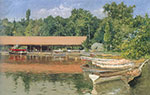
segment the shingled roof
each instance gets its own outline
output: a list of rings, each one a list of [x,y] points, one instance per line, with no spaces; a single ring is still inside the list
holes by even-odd
[[[80,45],[86,40],[86,36],[0,36],[0,45]]]

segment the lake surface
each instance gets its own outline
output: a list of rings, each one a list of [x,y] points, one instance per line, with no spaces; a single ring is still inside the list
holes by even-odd
[[[0,56],[1,60],[0,85],[0,95],[150,95],[150,63],[146,64],[143,68],[142,74],[140,77],[136,78],[131,82],[128,84],[125,83],[121,80],[112,81],[100,83],[101,84],[94,85],[88,76],[88,74],[81,71],[80,66],[81,65],[85,63],[78,58],[80,57],[66,57],[62,58],[48,57],[41,57],[35,58],[37,57],[18,56],[10,55],[12,56],[6,55],[8,56]],[[55,70],[51,68],[54,67],[58,68],[58,70]],[[21,70],[13,70],[17,68],[21,68]],[[72,65],[74,70],[69,69]],[[40,68],[36,66],[40,64]],[[22,71],[22,67],[26,68]],[[4,69],[4,66],[6,70],[2,70]],[[48,68],[46,67],[50,68],[52,69],[46,69]],[[6,67],[8,66],[9,68]],[[45,68],[44,70],[42,69]]]

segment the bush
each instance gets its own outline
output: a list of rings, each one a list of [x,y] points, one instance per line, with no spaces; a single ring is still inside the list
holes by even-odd
[[[92,51],[104,51],[104,45],[101,43],[94,43],[91,47]]]

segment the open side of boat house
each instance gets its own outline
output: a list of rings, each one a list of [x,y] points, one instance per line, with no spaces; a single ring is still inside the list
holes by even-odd
[[[12,47],[16,45],[21,46],[27,46],[27,50],[30,51],[49,51],[55,48],[54,47],[54,46],[61,47],[69,47],[74,48],[72,47],[77,46],[81,47],[82,44],[86,39],[88,37],[84,36],[0,36],[0,46],[7,46]]]

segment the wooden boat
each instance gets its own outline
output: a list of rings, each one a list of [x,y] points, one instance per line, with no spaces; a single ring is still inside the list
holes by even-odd
[[[22,55],[26,55],[28,53],[26,52],[9,52],[9,54],[13,54]]]
[[[96,84],[106,82],[115,80],[119,80],[123,79],[123,76],[121,75],[114,76],[108,77],[101,77],[98,75],[93,74],[89,74],[89,78],[93,81],[93,84]]]
[[[127,61],[120,63],[111,62],[107,60],[103,61],[105,60],[101,61],[93,61],[87,64],[85,64],[81,66],[83,70],[83,71],[88,72],[90,78],[93,82],[95,84],[108,81],[116,80],[120,80],[120,79],[127,83],[134,79],[134,77],[136,77],[140,75],[141,73],[141,69],[145,63],[149,61],[149,60],[144,61],[144,63],[143,63],[138,67],[135,66],[135,64],[129,61],[128,62],[130,63],[125,62]]]
[[[65,57],[67,55],[64,53],[56,53],[52,54],[54,57]]]
[[[132,68],[134,67],[134,63],[130,63],[116,64],[112,64],[108,62],[106,63],[102,63],[101,61],[101,63],[97,61],[96,63],[96,61],[94,62],[93,60],[92,65],[96,65],[95,66],[100,68],[103,69],[120,69],[120,70]]]
[[[117,71],[113,72],[109,72],[99,73],[93,73],[100,76],[101,77],[108,77],[112,76],[123,75],[127,74],[127,73],[132,71],[134,69],[129,69],[125,70]]]
[[[98,73],[111,72],[115,72],[119,70],[111,69],[113,70],[109,69],[110,70],[106,69],[96,68],[96,66],[91,66],[87,64],[83,64],[82,66],[81,64],[81,69],[82,67],[83,71],[93,73]]]
[[[97,58],[89,57],[81,56],[81,58],[80,56],[81,60],[94,61],[109,61],[118,60],[116,59],[107,59]]]
[[[93,67],[89,67],[89,65],[85,64],[81,66],[84,72],[88,72],[94,74],[95,74],[101,77],[107,77],[119,75],[124,75],[128,72],[130,72],[135,68],[130,68],[121,70],[117,69],[98,69]]]
[[[90,79],[93,81],[94,85],[95,84],[104,82],[116,80],[120,80],[120,79],[128,83],[129,82],[135,78],[133,77],[136,77],[140,75],[141,73],[142,72],[138,69],[133,69],[131,70],[130,70],[121,74],[122,73],[118,74],[113,73],[115,74],[109,73],[112,75],[106,74],[94,74],[96,73],[92,74],[93,73],[89,74]]]
[[[27,54],[27,50],[25,49],[10,49],[9,54],[15,54],[22,55],[26,55]]]

